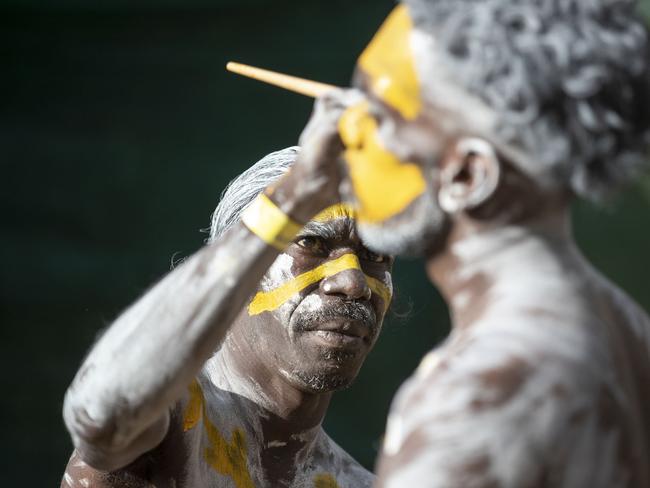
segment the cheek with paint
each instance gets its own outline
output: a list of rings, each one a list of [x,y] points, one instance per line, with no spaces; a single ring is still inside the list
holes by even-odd
[[[296,277],[292,270],[294,263],[294,258],[285,253],[279,255],[275,262],[271,266],[261,282],[261,293],[269,293],[286,283],[290,282]],[[300,293],[296,293],[277,308],[272,311],[279,323],[288,325],[291,314],[301,301]],[[250,303],[248,309],[249,316],[256,315],[251,313]]]
[[[397,215],[425,191],[426,181],[418,164],[403,161],[386,149],[379,138],[377,121],[370,115],[368,102],[363,102],[349,108],[340,119],[339,132],[346,148],[345,159],[357,202],[357,219],[364,223],[377,224]],[[416,119],[421,110],[420,88],[410,43],[413,28],[411,19],[405,6],[401,5],[394,10],[359,59],[358,67],[368,80],[369,88],[373,95],[393,109],[408,122]]]
[[[385,315],[388,308],[392,300],[393,294],[393,288],[392,275],[390,271],[385,271],[384,275],[384,279],[379,282],[384,290],[384,295],[382,296],[383,302],[383,314]]]
[[[266,312],[274,312],[296,299],[300,300],[300,292],[324,279],[335,275],[345,270],[354,269],[361,270],[360,263],[356,255],[349,253],[335,259],[324,263],[311,270],[291,278],[267,291],[258,292],[248,306],[248,315],[253,316]],[[369,288],[382,299],[385,311],[389,304],[392,296],[392,289],[390,285],[371,276],[365,275]]]

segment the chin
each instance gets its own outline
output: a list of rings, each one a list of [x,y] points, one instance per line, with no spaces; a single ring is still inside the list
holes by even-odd
[[[444,213],[427,193],[415,200],[409,207],[399,214],[379,224],[370,224],[362,222],[357,222],[357,229],[362,240],[366,246],[376,252],[383,254],[411,257],[429,256],[437,251],[446,238],[448,227],[448,220]]]
[[[314,366],[319,366],[316,368],[293,370],[290,374],[290,379],[293,384],[302,390],[312,393],[322,393],[331,392],[347,388],[353,383],[357,376],[360,366],[356,364],[346,364],[332,359],[324,361],[314,361]]]
[[[341,375],[329,372],[312,374],[304,372],[306,373],[296,375],[302,389],[311,393],[324,393],[336,391],[348,388],[353,383],[356,376]]]

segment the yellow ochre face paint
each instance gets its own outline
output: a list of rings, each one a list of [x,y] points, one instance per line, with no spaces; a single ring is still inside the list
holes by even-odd
[[[378,135],[377,121],[368,113],[368,102],[363,102],[346,110],[339,122],[339,132],[346,148],[345,159],[357,202],[356,217],[358,221],[374,224],[380,223],[400,213],[426,189],[426,183],[420,167],[414,163],[403,162],[383,147]]]
[[[331,474],[327,473],[321,473],[314,476],[313,483],[313,488],[340,488],[340,486],[337,482],[335,477]]]
[[[369,84],[369,88],[377,97],[396,110],[407,120],[415,120],[421,109],[420,86],[415,66],[415,62],[410,43],[411,34],[413,30],[413,23],[406,6],[400,5],[394,9],[358,60],[358,67],[367,77]]]
[[[346,254],[336,259],[327,262],[311,270],[301,274],[272,290],[265,292],[258,292],[249,305],[248,312],[251,316],[278,309],[292,297],[309,286],[322,280],[346,270],[355,269],[362,270],[356,254]],[[392,293],[388,285],[375,278],[365,275],[369,288],[375,293],[381,297],[384,302],[384,308],[388,307]]]
[[[425,191],[426,183],[418,165],[402,161],[382,146],[378,133],[377,121],[370,115],[368,102],[348,108],[339,122],[339,132],[346,148],[345,157],[357,202],[357,219],[362,223],[378,224],[398,214]],[[376,97],[395,110],[407,121],[416,119],[422,108],[420,87],[410,42],[413,24],[407,8],[400,4],[389,16],[358,60],[358,68],[366,77],[369,89]]]
[[[326,222],[340,218],[344,218],[355,219],[355,211],[351,205],[339,203],[326,208],[310,220],[317,222]]]

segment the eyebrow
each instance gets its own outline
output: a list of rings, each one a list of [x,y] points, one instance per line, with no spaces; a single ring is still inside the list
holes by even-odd
[[[346,217],[325,222],[321,222],[309,221],[303,228],[298,235],[298,237],[306,237],[310,236],[319,237],[328,240],[334,240],[339,239],[342,237],[347,238],[356,232],[354,220]]]

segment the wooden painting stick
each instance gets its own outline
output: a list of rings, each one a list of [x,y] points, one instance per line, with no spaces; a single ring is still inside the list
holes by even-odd
[[[262,69],[234,62],[228,62],[226,68],[228,71],[261,81],[273,85],[304,95],[315,98],[327,92],[337,88],[336,86],[308,80],[267,70]]]

